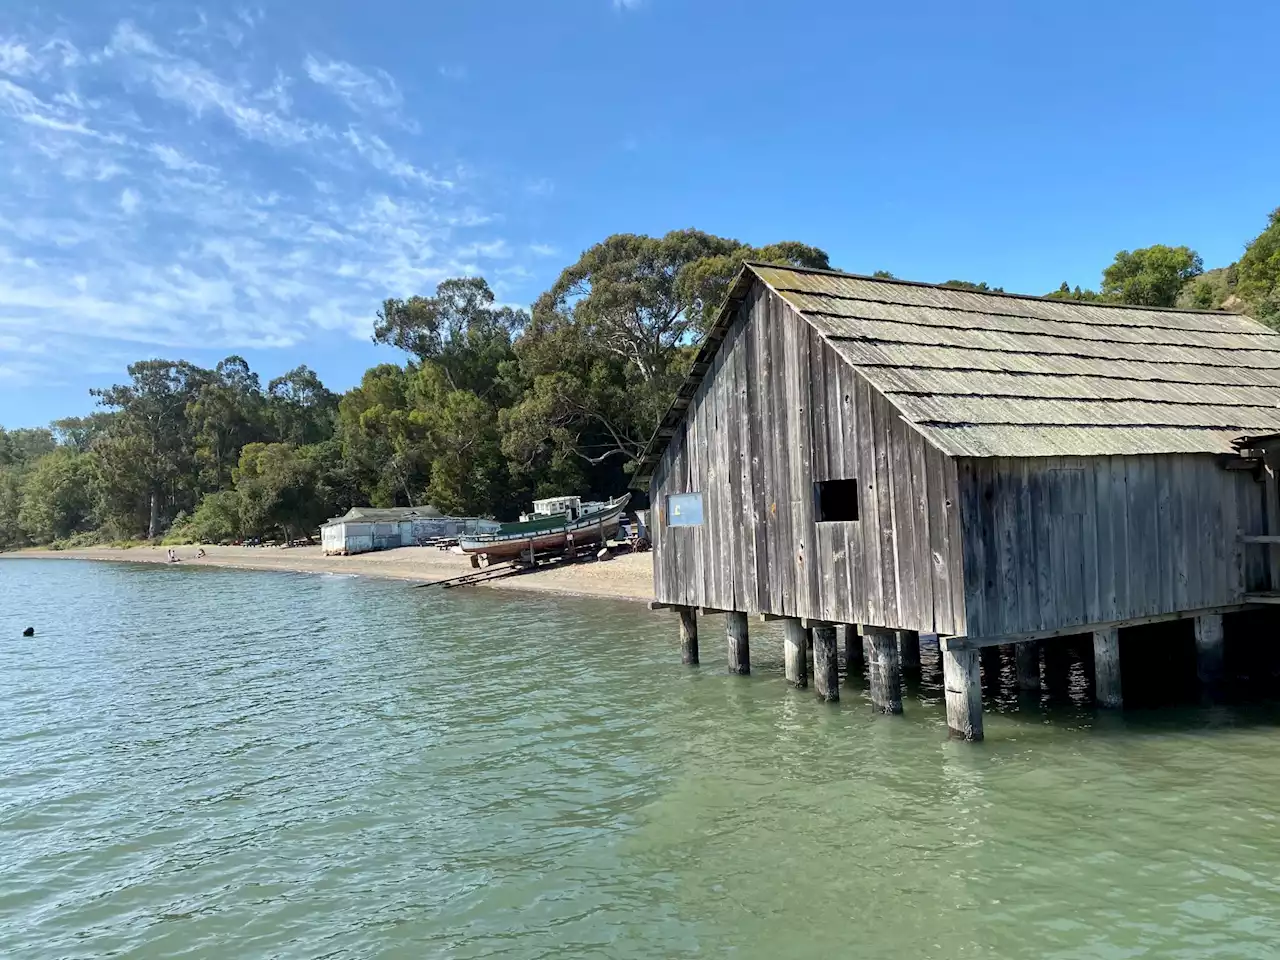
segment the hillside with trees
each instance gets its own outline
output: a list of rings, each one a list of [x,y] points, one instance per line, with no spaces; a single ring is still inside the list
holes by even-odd
[[[139,539],[224,542],[250,537],[297,538],[353,506],[435,505],[447,513],[510,518],[534,497],[569,491],[595,498],[618,493],[688,366],[696,344],[742,262],[749,260],[829,268],[825,251],[793,241],[758,248],[698,231],[684,230],[657,237],[615,234],[584,252],[527,311],[499,304],[481,277],[454,278],[409,299],[387,299],[376,312],[373,339],[397,352],[365,373],[359,385],[338,396],[304,365],[264,383],[242,358],[232,355],[209,370],[181,360],[142,360],[127,367],[128,381],[92,391],[98,410],[37,429],[0,430],[0,548]],[[1120,252],[1102,271],[1097,291],[1063,284],[1050,298],[1238,311],[1280,329],[1280,208],[1234,264],[1206,271],[1199,255],[1189,247],[1158,245]],[[1000,291],[981,282],[950,280],[949,287]]]

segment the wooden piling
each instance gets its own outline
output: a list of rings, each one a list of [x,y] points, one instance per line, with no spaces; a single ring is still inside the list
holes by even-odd
[[[1224,675],[1225,653],[1223,618],[1221,614],[1199,615],[1195,619],[1195,636],[1197,667],[1197,676],[1201,684],[1209,688],[1214,688],[1221,684]]]
[[[920,638],[918,632],[906,630],[896,631],[899,648],[900,663],[903,673],[914,678],[918,679],[921,665]]]
[[[699,663],[697,616],[695,609],[687,606],[679,607],[680,626],[681,664],[695,665]]]
[[[826,702],[839,701],[839,677],[836,632],[835,626],[818,626],[811,629],[814,653],[814,681],[816,693]]]
[[[1016,667],[1018,690],[1025,692],[1039,692],[1041,687],[1039,648],[1039,642],[1031,640],[1013,644]]]
[[[749,635],[747,614],[743,612],[729,611],[726,616],[727,660],[728,672],[735,675],[746,675],[750,673]]]
[[[796,687],[805,688],[808,683],[807,673],[808,661],[807,652],[809,632],[797,618],[785,618],[784,623],[784,662],[786,679]]]
[[[1119,708],[1123,705],[1119,651],[1119,632],[1117,627],[1093,631],[1094,666],[1095,678],[1095,697],[1099,706],[1110,708]]]
[[[970,741],[983,740],[982,694],[979,651],[972,649],[957,648],[956,638],[943,638],[941,642],[941,652],[943,663],[945,697],[948,729],[953,736]]]
[[[844,643],[846,681],[862,677],[865,665],[865,659],[863,651],[863,639],[858,630],[857,626],[851,623],[841,626]]]
[[[899,714],[903,711],[901,688],[901,670],[897,638],[894,631],[876,627],[864,626],[864,634],[870,647],[869,662],[870,691],[873,705],[877,711],[887,714]]]

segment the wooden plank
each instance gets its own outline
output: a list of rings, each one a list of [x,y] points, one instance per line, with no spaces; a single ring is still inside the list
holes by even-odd
[[[1032,483],[1032,465],[1028,460],[1018,460],[1016,475],[1016,548],[1019,559],[1017,577],[1019,596],[1019,612],[1018,629],[1033,629],[1041,626],[1037,570],[1042,561],[1037,552],[1036,519],[1033,510]]]
[[[1128,512],[1128,476],[1127,457],[1110,457],[1110,486],[1112,559],[1114,580],[1113,587],[1115,594],[1114,619],[1118,620],[1132,613],[1129,592],[1130,560],[1128,546],[1129,533]]]
[[[1188,491],[1182,500],[1182,519],[1179,549],[1181,562],[1186,571],[1186,592],[1178,608],[1202,607],[1214,602],[1225,602],[1224,592],[1214,586],[1223,575],[1226,560],[1223,542],[1223,524],[1222,495],[1215,490],[1217,476],[1208,474],[1204,467],[1215,466],[1205,457],[1181,457],[1183,477],[1187,480]]]
[[[1029,567],[1032,559],[1021,554],[1018,548],[1018,510],[1021,497],[1022,460],[1001,459],[995,462],[993,480],[995,491],[993,515],[995,530],[997,582],[996,605],[991,612],[1000,632],[1011,632],[1023,628],[1025,623],[1021,606],[1021,592],[1020,574],[1024,566]]]
[[[779,406],[775,390],[776,382],[775,369],[779,359],[773,355],[772,319],[769,312],[771,297],[758,287],[755,309],[757,379],[760,390],[755,422],[758,436],[754,442],[759,453],[761,468],[761,493],[760,506],[764,536],[763,567],[759,558],[756,564],[761,571],[761,612],[780,615],[784,612],[779,570],[781,565],[778,547],[778,522],[776,518],[778,426]]]
[[[1098,463],[1097,458],[1085,458],[1081,462],[1083,489],[1082,541],[1083,589],[1083,618],[1089,622],[1104,619],[1099,576],[1099,546],[1097,481]]]
[[[1042,640],[1082,634],[1102,629],[1131,627],[1187,619],[1207,614],[1225,614],[1255,608],[1259,605],[1280,603],[1280,593],[1251,593],[1246,596],[1246,603],[1227,604],[1187,611],[1176,611],[1098,623],[1080,624],[1014,634],[977,637],[950,637],[947,642],[963,648],[977,649],[1035,640]]]
[[[730,609],[744,611],[748,609],[745,598],[745,558],[744,541],[750,530],[742,525],[742,508],[743,490],[750,487],[745,483],[744,456],[741,440],[740,369],[742,321],[740,312],[731,322],[726,335],[726,343],[722,349],[726,355],[724,375],[726,380],[725,401],[721,429],[725,436],[726,462],[725,466],[728,485],[728,497],[725,530],[728,548],[727,557],[727,587],[731,596]]]
[[[826,561],[817,551],[814,517],[813,474],[813,453],[815,425],[813,407],[815,389],[813,359],[810,351],[812,330],[808,322],[787,308],[785,314],[794,349],[797,405],[795,409],[795,455],[793,459],[798,461],[798,469],[793,475],[792,500],[793,506],[793,535],[797,560],[797,589],[798,607],[802,616],[815,616],[818,611],[818,582],[820,569]]]
[[[917,608],[914,613],[916,632],[936,632],[934,589],[935,571],[932,552],[931,519],[929,504],[929,468],[924,439],[914,430],[904,425],[904,435],[909,448],[909,475],[914,535],[912,550],[915,564],[915,584]]]
[[[1052,480],[1048,475],[1048,469],[1033,469],[1029,476],[1031,515],[1034,529],[1037,609],[1035,623],[1036,629],[1045,629],[1059,624],[1057,604],[1057,572],[1061,562],[1061,545],[1055,541],[1052,520]]]
[[[847,560],[846,571],[849,587],[847,620],[853,624],[865,617],[867,610],[867,567],[864,548],[864,533],[867,520],[865,498],[866,474],[859,456],[858,434],[859,424],[857,401],[857,385],[860,378],[850,366],[842,362],[838,368],[837,386],[840,402],[839,428],[845,477],[858,480],[859,512],[860,518],[857,523],[843,525],[843,537]]]
[[[1144,613],[1151,614],[1166,612],[1162,605],[1160,582],[1161,576],[1167,576],[1167,558],[1160,553],[1161,548],[1168,549],[1160,542],[1158,510],[1158,484],[1155,467],[1155,456],[1141,456],[1139,460],[1141,487],[1144,492],[1142,499],[1143,537],[1140,542],[1145,549],[1143,556],[1137,560],[1144,574],[1145,596]],[[1156,551],[1154,556],[1151,549],[1154,545]],[[1131,549],[1135,546],[1131,540]]]
[[[967,618],[963,548],[964,539],[959,506],[960,497],[957,462],[951,458],[943,456],[939,461],[944,474],[944,513],[947,531],[947,545],[950,552],[948,562],[950,566],[949,580],[952,596],[951,605],[953,622],[952,633],[963,633]]]
[[[1246,544],[1280,544],[1280,535],[1249,535],[1239,537],[1239,541]]]
[[[881,600],[884,617],[883,626],[894,627],[901,625],[899,573],[896,562],[896,542],[895,521],[889,460],[890,450],[887,419],[893,411],[869,385],[868,394],[872,409],[872,449],[879,524],[877,536],[879,546],[883,593]]]
[[[920,437],[898,415],[894,414],[889,419],[895,510],[895,542],[897,546],[897,566],[899,573],[900,625],[902,629],[915,631],[931,629],[925,621],[921,566],[922,560],[919,542],[920,511],[916,496],[913,475],[912,440]]]
[[[774,527],[771,555],[773,583],[779,609],[789,617],[797,614],[795,599],[795,561],[791,531],[790,446],[791,395],[788,389],[789,382],[785,338],[781,305],[775,295],[767,294],[769,344],[774,355],[771,360],[770,376],[773,393],[773,433],[770,439],[774,464],[773,480],[775,486],[770,498],[770,519]]]
[[[921,442],[921,447],[924,464],[925,492],[926,500],[929,562],[928,575],[931,593],[933,625],[928,632],[950,632],[954,630],[949,579],[950,571],[946,524],[942,502],[946,494],[942,468],[940,463],[941,453],[930,444]]]
[[[1152,466],[1155,476],[1156,500],[1156,522],[1159,565],[1156,572],[1159,605],[1154,612],[1169,611],[1183,607],[1187,591],[1186,572],[1181,563],[1182,517],[1180,499],[1185,493],[1178,457],[1153,457]]]
[[[1101,457],[1094,460],[1093,495],[1095,529],[1096,533],[1095,576],[1097,588],[1097,614],[1096,619],[1100,621],[1114,619],[1118,616],[1116,587],[1117,561],[1114,546],[1115,505],[1111,481],[1112,457]]]
[[[865,506],[859,526],[861,550],[865,571],[866,607],[858,619],[860,623],[884,626],[888,620],[884,603],[886,574],[882,568],[880,534],[881,530],[879,484],[875,473],[874,422],[869,388],[864,378],[857,374],[855,382],[857,410],[857,456],[863,476],[862,489],[865,493],[864,502]]]
[[[979,502],[981,495],[981,479],[975,475],[977,461],[969,458],[957,462],[959,491],[958,512],[964,532],[963,543],[963,592],[966,617],[966,635],[981,635],[988,631],[984,597],[985,565],[981,527],[981,512]]]
[[[1241,541],[1242,533],[1240,514],[1241,485],[1238,474],[1227,474],[1226,478],[1220,478],[1226,494],[1223,499],[1222,537],[1225,560],[1222,585],[1223,595],[1215,601],[1225,602],[1238,601],[1244,597],[1244,547]]]
[[[768,546],[765,508],[766,463],[761,425],[764,417],[762,395],[767,387],[767,379],[763,375],[759,350],[761,322],[758,306],[760,301],[760,288],[757,284],[756,294],[751,301],[750,318],[744,336],[744,372],[746,404],[746,422],[742,427],[747,436],[746,445],[751,481],[749,502],[744,504],[744,522],[749,522],[751,534],[749,541],[753,561],[755,612],[762,612],[769,609],[768,576]]]

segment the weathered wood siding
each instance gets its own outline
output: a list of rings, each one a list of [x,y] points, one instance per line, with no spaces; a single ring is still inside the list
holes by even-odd
[[[663,602],[942,633],[962,632],[965,620],[957,477],[954,462],[934,449],[792,308],[758,282],[731,325],[683,420],[656,467],[650,487],[656,600]],[[814,481],[856,478],[859,482],[859,521],[840,523],[815,523]],[[666,515],[666,495],[689,492],[703,494],[704,523],[696,527],[670,527]]]
[[[1212,455],[1166,455],[958,460],[961,520],[964,531],[964,589],[968,636],[985,637],[1113,621],[1242,602],[1245,591],[1264,588],[1263,551],[1242,547],[1240,535],[1263,532],[1263,487],[1248,472],[1221,470]]]

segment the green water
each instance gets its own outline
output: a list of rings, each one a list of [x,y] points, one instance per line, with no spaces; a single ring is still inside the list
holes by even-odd
[[[874,718],[856,681],[836,706],[783,686],[779,637],[759,627],[753,635],[754,677],[726,677],[710,619],[704,621],[702,668],[679,666],[672,619],[630,605],[475,591],[443,594],[348,578],[46,561],[0,561],[0,956],[7,958],[730,957],[1008,958],[1275,957],[1280,954],[1280,715],[1273,709],[1148,711],[1098,719],[1084,696],[1051,711],[1001,700],[988,718],[985,744],[947,742],[931,663],[900,718]]]

